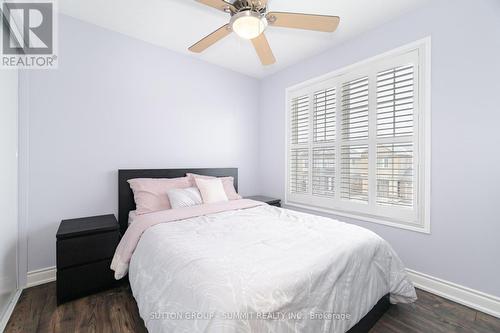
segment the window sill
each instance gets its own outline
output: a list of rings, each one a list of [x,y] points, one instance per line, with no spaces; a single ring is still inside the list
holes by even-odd
[[[299,208],[307,210],[311,212],[319,212],[333,215],[338,216],[346,217],[364,222],[374,223],[396,228],[403,229],[426,234],[430,234],[430,225],[428,222],[423,225],[413,225],[395,222],[375,217],[370,217],[370,216],[354,214],[336,210],[330,209],[321,208],[319,207],[296,203],[285,200],[284,208],[292,207],[290,208]]]

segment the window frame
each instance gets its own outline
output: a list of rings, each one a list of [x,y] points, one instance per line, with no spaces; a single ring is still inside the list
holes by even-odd
[[[427,37],[376,56],[290,87],[286,89],[285,138],[285,206],[294,207],[357,219],[424,233],[430,233],[431,138],[431,38]],[[391,207],[382,207],[376,205],[376,177],[373,173],[374,167],[376,173],[376,151],[378,142],[395,142],[382,139],[376,137],[377,126],[376,111],[372,111],[374,105],[376,109],[376,80],[369,79],[369,131],[369,139],[365,140],[368,144],[370,153],[368,158],[369,170],[369,204],[361,204],[339,200],[341,169],[339,165],[335,163],[335,199],[327,199],[310,195],[291,194],[289,190],[289,154],[292,148],[290,137],[291,99],[306,95],[311,96],[320,90],[335,87],[336,101],[336,107],[335,114],[338,121],[340,110],[341,87],[343,83],[365,76],[372,78],[384,67],[396,67],[401,63],[405,63],[406,59],[414,59],[416,68],[415,73],[418,96],[415,105],[417,115],[414,119],[416,130],[413,134],[413,143],[416,147],[414,156],[415,162],[416,181],[414,194],[415,210],[408,216],[408,210]],[[336,120],[335,149],[336,162],[338,163],[341,148],[348,141],[338,140],[341,136],[340,125]],[[314,146],[313,137],[312,116],[310,116],[309,124],[309,140],[305,146],[309,147],[310,155]],[[309,156],[310,165],[309,170],[309,187],[312,187],[312,156]],[[309,98],[310,115],[314,112],[312,106],[314,101]],[[349,144],[355,144],[356,140]]]

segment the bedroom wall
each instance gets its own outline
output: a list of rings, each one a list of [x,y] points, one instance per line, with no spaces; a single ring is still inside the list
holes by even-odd
[[[77,20],[66,16],[59,16],[59,66],[58,70],[24,71],[20,78],[21,84],[22,154],[27,166],[20,175],[28,180],[23,187],[24,199],[21,204],[26,216],[24,223],[27,234],[27,270],[32,271],[55,266],[55,234],[61,219],[117,212],[117,169],[124,168],[239,167],[241,194],[256,194],[258,190],[256,181],[258,162],[258,102],[259,84],[257,80]]]
[[[263,80],[261,85],[260,130],[260,182],[262,193],[283,198],[285,189],[284,179],[285,165],[285,88],[428,36],[432,37],[432,157],[431,231],[430,235],[354,220],[349,221],[374,231],[390,242],[410,269],[500,297],[500,282],[499,248],[500,220],[497,207],[500,200],[500,177],[497,171],[500,164],[498,124],[500,120],[500,79],[500,2],[493,0],[468,1],[464,0],[440,0],[430,4],[315,57],[309,59]]]

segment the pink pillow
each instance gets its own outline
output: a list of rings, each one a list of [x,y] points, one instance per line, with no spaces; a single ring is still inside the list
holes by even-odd
[[[171,189],[180,188],[187,188],[192,186],[189,177],[182,177],[178,178],[160,178],[156,179],[152,178],[139,178],[127,180],[134,194],[134,200],[136,204],[136,213],[139,215],[156,211],[171,209],[171,206],[168,198],[167,191]]]
[[[223,186],[225,192],[228,199],[231,200],[235,200],[242,199],[242,198],[236,191],[234,187],[234,178],[232,177],[219,177],[219,179],[221,179]],[[218,178],[216,177],[208,176],[189,173],[185,174],[190,180],[192,186],[196,186],[195,178],[209,179]]]
[[[217,178],[207,178],[195,177],[195,181],[203,199],[203,203],[215,203],[228,201],[228,198],[225,192],[221,179]]]

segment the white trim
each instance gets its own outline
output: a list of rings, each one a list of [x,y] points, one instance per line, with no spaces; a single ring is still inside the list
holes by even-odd
[[[379,224],[387,226],[399,228],[426,234],[430,234],[430,229],[423,227],[419,226],[415,226],[408,224],[403,224],[399,222],[394,222],[389,220],[373,217],[356,214],[335,210],[317,207],[310,206],[296,203],[286,202],[283,204],[283,208],[297,208],[301,209],[306,210],[313,213],[318,212],[336,216],[340,216],[349,218],[365,222],[370,222]]]
[[[4,313],[0,319],[0,332],[4,331],[9,320],[12,314],[21,294],[22,290],[23,289],[19,289],[14,292]]]
[[[285,114],[285,184],[284,205],[293,206],[357,219],[423,233],[430,234],[431,230],[430,225],[431,167],[431,84],[431,37],[427,37],[384,53],[342,68],[287,88],[285,94],[285,103],[287,110]],[[375,62],[380,66],[389,59],[410,57],[409,52],[419,51],[417,83],[419,87],[419,114],[415,122],[418,126],[419,131],[416,135],[415,141],[418,146],[418,156],[414,157],[417,164],[417,202],[416,209],[409,213],[400,209],[385,210],[384,213],[363,207],[350,207],[351,203],[339,203],[337,196],[332,202],[320,201],[312,202],[310,197],[301,198],[292,196],[289,192],[289,151],[291,147],[289,136],[289,105],[290,97],[296,94],[308,93],[332,80],[346,80],[352,71],[357,72],[362,68],[364,72],[372,73],[368,66]],[[372,183],[371,190],[375,188]],[[312,156],[309,156],[311,164]],[[339,169],[337,168],[337,180]]]
[[[28,239],[27,235],[29,216],[29,186],[30,182],[29,163],[29,133],[30,123],[29,108],[30,110],[29,99],[30,90],[29,87],[30,71],[25,71],[20,74],[19,87],[18,91],[19,95],[19,116],[18,149],[19,153],[18,164],[18,243],[17,247],[18,251],[18,284],[19,288],[23,288],[27,286],[28,263]],[[25,94],[23,98],[21,100],[21,94]]]
[[[498,318],[500,318],[500,298],[495,296],[491,295],[463,286],[419,272],[410,269],[406,269],[407,273],[417,289],[418,288],[474,309],[480,311]]]
[[[43,284],[55,281],[56,279],[56,267],[50,267],[42,269],[41,269],[28,272],[27,275],[27,288],[32,287]]]

